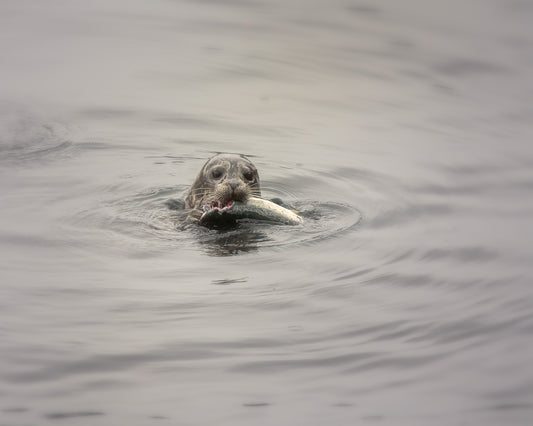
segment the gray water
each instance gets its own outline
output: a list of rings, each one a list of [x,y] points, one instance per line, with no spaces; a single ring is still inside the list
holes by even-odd
[[[527,0],[447,1],[238,1],[74,1],[2,0],[0,12],[0,425],[530,425],[533,421],[533,196],[533,102],[533,3]],[[249,222],[227,232],[180,225],[167,202],[182,199],[205,160],[218,151],[248,154],[259,170],[265,198],[280,198],[307,213],[302,227]]]

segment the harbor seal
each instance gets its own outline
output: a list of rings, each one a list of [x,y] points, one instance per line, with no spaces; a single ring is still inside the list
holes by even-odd
[[[245,202],[251,197],[261,197],[259,177],[257,169],[249,159],[243,155],[233,154],[218,154],[208,160],[203,166],[191,187],[185,200],[185,208],[190,210],[188,219],[197,223],[204,212],[204,207],[221,209],[232,206],[236,202]]]

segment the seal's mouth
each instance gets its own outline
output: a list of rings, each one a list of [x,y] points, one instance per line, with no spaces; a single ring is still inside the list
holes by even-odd
[[[227,209],[231,208],[233,206],[235,202],[234,200],[230,200],[226,202],[222,202],[218,200],[212,202],[208,205],[204,205],[203,208],[204,212],[207,212],[214,209],[220,211],[220,212]]]

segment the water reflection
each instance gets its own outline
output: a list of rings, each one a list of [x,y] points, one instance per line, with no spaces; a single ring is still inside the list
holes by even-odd
[[[237,225],[237,229],[223,230],[210,230],[202,235],[201,234],[198,243],[206,253],[213,256],[232,256],[244,253],[249,253],[257,251],[261,243],[269,241],[268,233],[256,230],[252,226],[241,225]]]

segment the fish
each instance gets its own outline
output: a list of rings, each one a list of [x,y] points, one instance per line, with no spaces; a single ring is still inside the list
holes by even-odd
[[[283,207],[273,202],[261,198],[251,197],[245,202],[232,202],[222,208],[209,206],[205,205],[202,207],[204,211],[200,219],[200,224],[208,226],[211,225],[230,223],[234,222],[238,219],[251,219],[260,220],[289,225],[298,225],[303,223],[303,218],[293,211]]]

